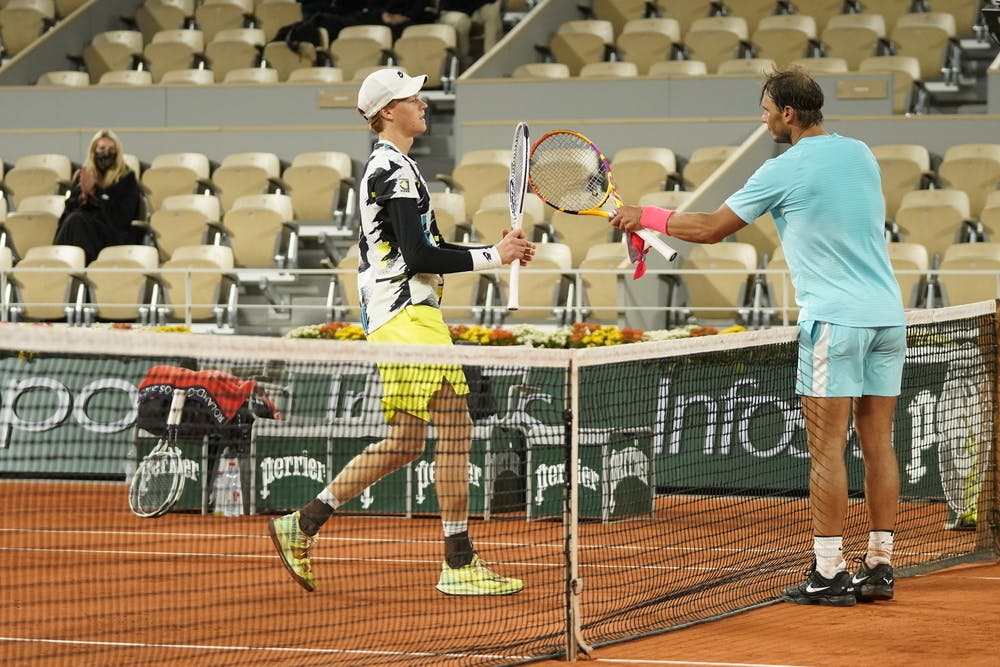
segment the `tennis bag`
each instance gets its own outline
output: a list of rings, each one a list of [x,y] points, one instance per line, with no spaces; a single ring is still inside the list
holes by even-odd
[[[226,444],[249,444],[253,421],[258,418],[281,419],[278,410],[261,386],[254,380],[246,380],[218,370],[195,371],[180,367],[160,365],[149,368],[138,388],[138,405],[137,426],[156,436],[163,436],[166,431],[166,422],[173,392],[177,388],[186,389],[187,393],[178,433],[179,438],[200,439],[208,435],[214,441]]]

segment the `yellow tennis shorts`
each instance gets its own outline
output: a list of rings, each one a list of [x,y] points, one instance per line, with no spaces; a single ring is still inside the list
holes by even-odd
[[[397,411],[405,412],[425,421],[430,421],[428,405],[434,394],[442,388],[443,381],[447,381],[458,395],[468,395],[469,389],[462,366],[458,364],[429,364],[377,363],[383,386],[382,405],[386,420],[391,421]],[[369,341],[380,343],[445,345],[453,345],[451,335],[439,309],[423,305],[409,305],[388,322],[366,336]]]

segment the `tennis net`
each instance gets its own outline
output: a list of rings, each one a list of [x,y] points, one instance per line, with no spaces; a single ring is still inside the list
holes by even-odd
[[[806,492],[809,466],[802,418],[794,390],[796,328],[787,327],[730,335],[574,350],[462,346],[446,349],[353,342],[88,330],[49,326],[6,325],[0,342],[0,503],[3,651],[19,664],[242,665],[515,665],[702,622],[774,602],[782,587],[799,582],[812,557]],[[893,430],[903,485],[893,565],[899,577],[996,553],[996,308],[988,303],[909,314],[909,351]],[[308,594],[286,575],[268,537],[267,519],[303,507],[352,460],[363,470],[379,449],[411,460],[347,500],[322,529],[311,554],[317,590]],[[410,387],[429,371],[438,378],[458,365],[466,369],[472,422],[468,461],[443,445],[451,432],[439,422],[414,449],[391,439],[380,370]],[[175,441],[185,484],[173,509],[156,520],[131,514],[125,480],[165,431],[164,369],[211,371],[233,381],[192,384]],[[496,573],[524,580],[524,591],[506,596],[446,596],[435,590],[443,560],[441,507],[453,505],[441,482],[445,463],[462,468],[468,485],[469,533],[480,556]],[[851,498],[844,554],[861,554],[867,538],[860,453],[852,431],[847,452]],[[230,460],[240,472],[237,489],[225,485]]]

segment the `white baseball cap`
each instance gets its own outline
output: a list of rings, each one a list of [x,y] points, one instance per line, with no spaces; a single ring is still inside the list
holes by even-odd
[[[410,77],[399,69],[388,68],[375,71],[367,76],[361,84],[358,95],[358,111],[368,121],[393,100],[408,98],[418,93],[427,80],[427,76]]]

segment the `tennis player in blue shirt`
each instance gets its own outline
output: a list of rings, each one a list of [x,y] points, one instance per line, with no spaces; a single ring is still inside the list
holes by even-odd
[[[743,187],[712,213],[679,212],[653,207],[623,206],[610,224],[630,233],[645,227],[692,243],[717,243],[770,211],[775,221],[795,290],[799,314],[799,357],[796,385],[805,418],[811,465],[809,485],[816,560],[803,584],[783,590],[782,599],[800,604],[851,606],[857,601],[890,600],[894,594],[891,560],[899,491],[899,473],[892,441],[892,424],[906,350],[905,323],[901,293],[889,260],[884,233],[885,208],[877,162],[868,147],[860,141],[827,132],[822,125],[823,92],[818,84],[800,68],[768,74],[761,93],[762,119],[776,142],[791,146],[779,156],[764,162]],[[865,494],[870,528],[868,548],[854,574],[847,571],[842,548],[848,493],[845,451],[852,410],[865,464]]]

